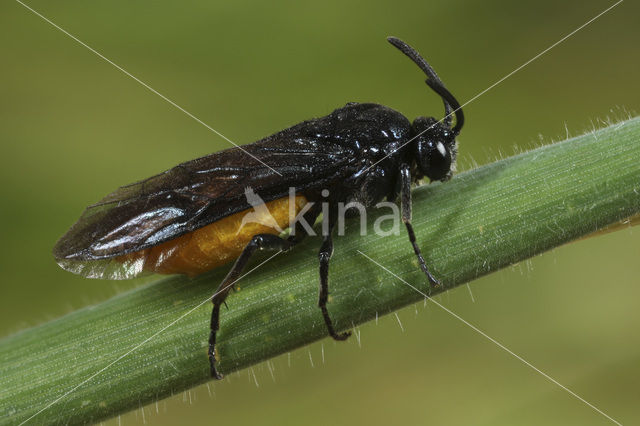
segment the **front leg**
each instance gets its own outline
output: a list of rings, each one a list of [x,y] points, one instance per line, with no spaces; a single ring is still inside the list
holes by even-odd
[[[402,219],[408,231],[409,238],[419,262],[420,267],[427,277],[431,285],[436,286],[440,285],[440,282],[431,274],[426,265],[426,263],[417,244],[414,231],[411,222],[412,215],[411,210],[412,206],[411,195],[411,177],[410,166],[407,164],[403,164],[400,169],[401,179],[401,197]]]

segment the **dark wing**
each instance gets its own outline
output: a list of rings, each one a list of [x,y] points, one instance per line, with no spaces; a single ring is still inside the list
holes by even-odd
[[[288,195],[290,185],[298,191],[332,184],[345,176],[353,169],[354,153],[348,146],[332,137],[335,118],[334,114],[301,123],[252,144],[226,150],[186,162],[153,177],[120,188],[94,205],[87,208],[79,219],[57,243],[52,253],[63,268],[89,277],[123,279],[138,275],[142,272],[142,263],[123,265],[112,258],[159,244],[214,222],[228,215],[251,208],[245,196],[245,188],[250,187],[266,202]]]

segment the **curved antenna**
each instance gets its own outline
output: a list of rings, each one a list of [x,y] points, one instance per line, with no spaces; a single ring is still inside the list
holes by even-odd
[[[456,125],[451,130],[458,135],[464,123],[464,115],[461,106],[452,94],[445,88],[444,84],[433,69],[419,53],[405,42],[395,37],[388,37],[387,40],[395,47],[411,59],[427,76],[426,82],[428,86],[438,94],[442,98],[445,109],[445,116],[443,121],[446,126],[452,128],[452,114],[455,113],[456,117]]]

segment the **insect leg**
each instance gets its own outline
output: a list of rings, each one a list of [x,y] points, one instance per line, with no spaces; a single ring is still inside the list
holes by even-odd
[[[211,330],[209,340],[208,354],[210,363],[211,376],[217,379],[221,379],[222,375],[218,373],[215,366],[216,360],[216,353],[215,348],[216,338],[216,334],[219,329],[219,323],[220,309],[233,285],[239,278],[251,257],[258,249],[279,250],[284,251],[288,250],[298,242],[294,240],[290,241],[271,234],[258,234],[248,243],[230,271],[221,283],[212,298],[213,308],[211,316]]]
[[[410,166],[407,164],[403,164],[400,169],[401,179],[401,197],[402,219],[406,226],[411,244],[418,259],[420,267],[427,277],[431,285],[435,286],[440,285],[440,282],[431,274],[426,265],[425,261],[417,244],[414,231],[411,222],[412,213],[411,212],[412,203],[411,198],[411,177]]]
[[[312,228],[321,211],[322,207],[321,203],[314,203],[309,209],[303,216],[303,220],[309,225],[310,225]],[[288,237],[288,240],[292,242],[297,243],[301,242],[308,234],[307,228],[300,222],[296,222],[294,226],[295,226],[295,234]]]
[[[337,215],[334,214],[322,220],[329,220],[328,232],[324,237],[319,253],[319,262],[320,284],[318,305],[322,312],[325,323],[329,333],[333,339],[341,341],[346,339],[352,334],[349,332],[337,333],[334,328],[326,306],[327,304],[329,292],[328,284],[329,261],[333,251],[333,246],[331,234],[337,218]]]

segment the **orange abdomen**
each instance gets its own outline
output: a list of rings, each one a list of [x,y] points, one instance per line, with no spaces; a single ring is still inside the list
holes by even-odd
[[[133,261],[144,258],[144,271],[165,274],[185,274],[191,276],[195,276],[236,259],[254,235],[264,233],[279,234],[281,229],[286,229],[307,202],[306,197],[298,195],[294,200],[294,205],[290,212],[288,196],[267,203],[255,209],[245,210],[226,217],[194,231],[150,248],[120,256],[116,260],[123,261]]]

